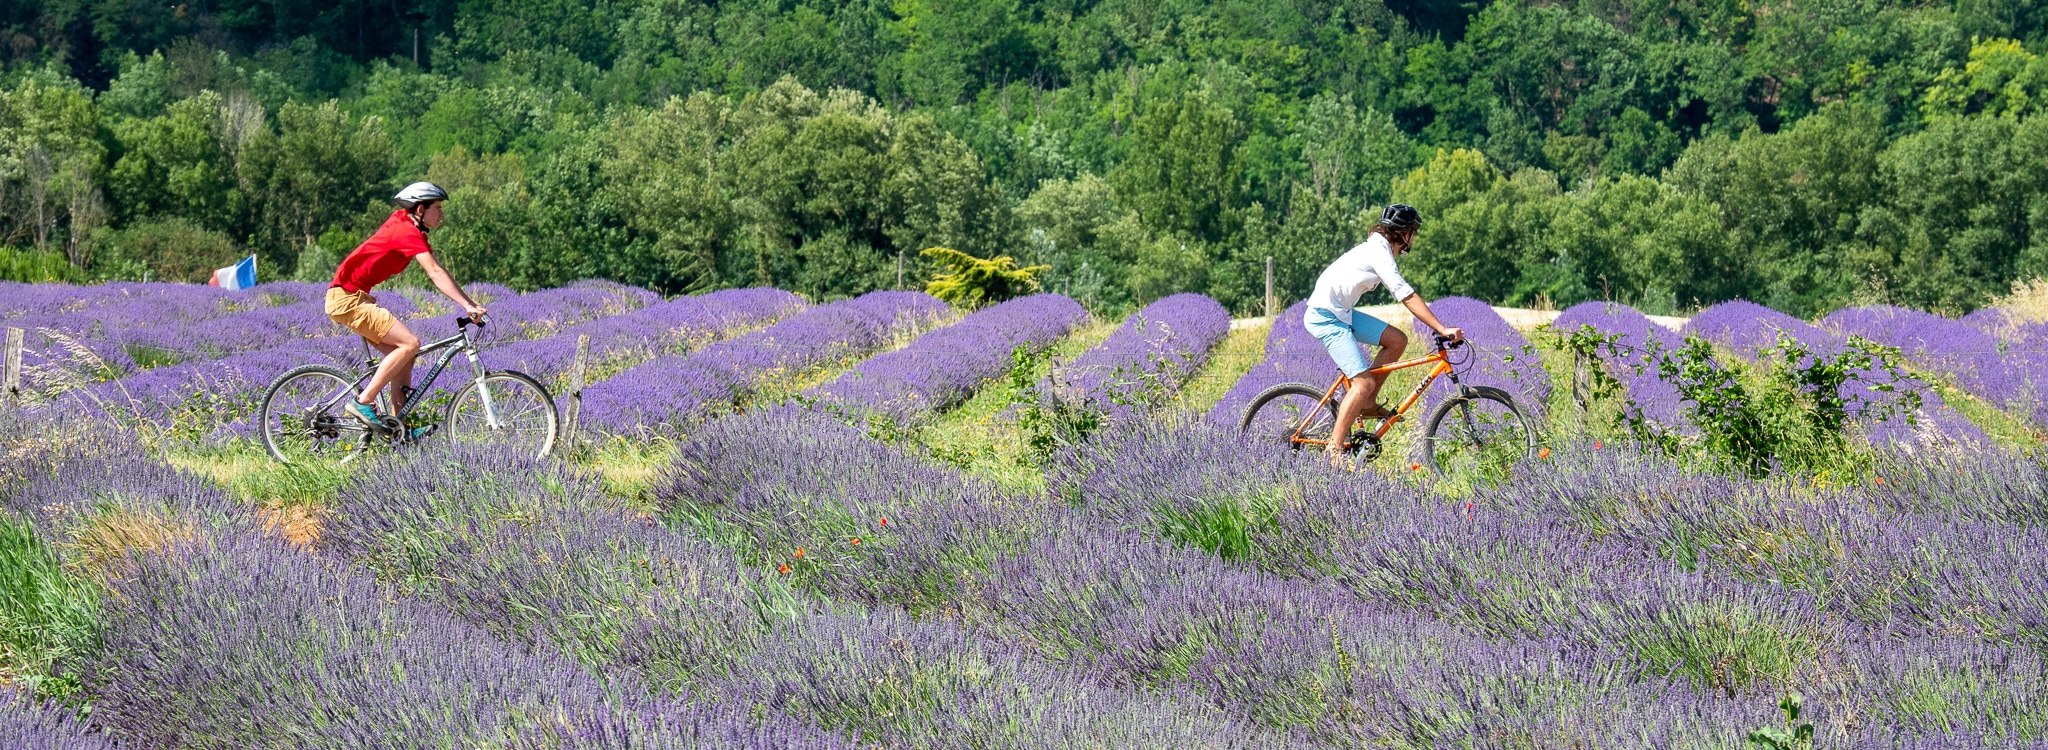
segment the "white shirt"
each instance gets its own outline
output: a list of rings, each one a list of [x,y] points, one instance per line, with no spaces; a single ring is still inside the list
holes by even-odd
[[[1373,234],[1368,240],[1347,251],[1321,273],[1308,300],[1309,308],[1325,310],[1347,325],[1351,322],[1353,309],[1363,294],[1384,283],[1397,302],[1414,293],[1413,289],[1399,274],[1389,242],[1381,234]]]

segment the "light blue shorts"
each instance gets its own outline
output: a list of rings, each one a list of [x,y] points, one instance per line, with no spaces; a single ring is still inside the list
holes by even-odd
[[[1330,311],[1312,307],[1307,310],[1304,320],[1305,329],[1319,340],[1347,377],[1356,377],[1370,369],[1363,346],[1378,346],[1381,338],[1388,326],[1385,322],[1367,314],[1354,310],[1349,325],[1340,320]]]

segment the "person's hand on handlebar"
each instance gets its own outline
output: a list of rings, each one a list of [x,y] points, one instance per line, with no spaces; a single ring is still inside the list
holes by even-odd
[[[1462,328],[1456,327],[1447,327],[1438,333],[1439,338],[1451,343],[1457,343],[1463,341],[1463,332]]]
[[[466,307],[466,312],[467,316],[471,321],[480,325],[485,322],[486,308],[479,306]]]

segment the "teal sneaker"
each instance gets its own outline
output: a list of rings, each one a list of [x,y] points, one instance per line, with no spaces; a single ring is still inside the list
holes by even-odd
[[[438,424],[428,424],[413,428],[409,432],[409,439],[413,442],[419,442],[432,435],[437,431]]]
[[[381,416],[377,414],[373,406],[351,400],[345,405],[344,409],[347,413],[374,430],[382,431],[385,427]]]

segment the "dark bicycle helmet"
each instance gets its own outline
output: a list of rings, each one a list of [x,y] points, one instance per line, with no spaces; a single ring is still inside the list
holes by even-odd
[[[1422,223],[1418,209],[1408,205],[1396,203],[1386,206],[1381,213],[1378,224],[1383,227],[1399,231],[1405,231],[1418,228]]]

